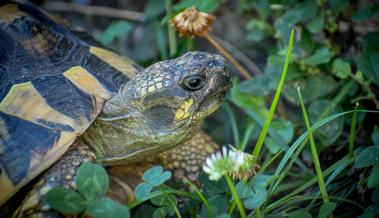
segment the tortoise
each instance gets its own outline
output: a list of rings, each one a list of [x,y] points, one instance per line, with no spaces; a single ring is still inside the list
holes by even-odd
[[[232,85],[226,62],[221,56],[204,52],[189,52],[178,58],[159,62],[143,70],[129,59],[104,48],[89,36],[75,31],[64,21],[29,2],[19,3],[4,1],[0,4],[0,182],[0,206],[34,178],[42,174],[14,216],[39,215],[48,217],[50,209],[42,203],[42,196],[53,187],[61,186],[76,189],[73,181],[76,171],[81,164],[88,161],[101,163],[104,167],[115,166],[108,169],[111,175],[119,175],[130,188],[126,188],[116,182],[110,184],[109,196],[119,200],[126,197],[121,195],[133,195],[133,191],[144,171],[153,165],[146,165],[146,160],[152,162],[157,160],[152,157],[182,144],[186,144],[187,159],[194,159],[194,165],[199,164],[196,160],[196,154],[204,156],[216,147],[200,145],[212,142],[203,132],[198,133],[206,116],[218,109]],[[174,160],[184,150],[179,148],[176,152],[166,154],[161,162],[173,170],[185,166]]]

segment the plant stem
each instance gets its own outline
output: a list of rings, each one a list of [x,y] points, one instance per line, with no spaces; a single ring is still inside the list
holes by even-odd
[[[232,62],[243,75],[246,79],[251,79],[251,77],[250,75],[237,61],[228,53],[215,41],[207,34],[205,34],[201,36],[203,36],[212,44],[230,61]]]
[[[192,186],[203,201],[207,207],[210,213],[212,218],[214,218],[214,216],[209,204],[208,203],[206,199],[202,194],[197,188],[197,187],[190,182],[186,177],[183,177],[184,181],[185,179],[187,183]]]
[[[193,37],[188,37],[187,40],[187,51],[189,52],[194,50],[194,41]]]
[[[177,45],[176,35],[173,27],[168,23],[167,22],[168,34],[169,42],[170,56],[172,57],[176,54],[177,50]],[[171,14],[173,13],[172,4],[172,0],[165,0],[166,15],[167,14]]]
[[[156,186],[164,193],[172,205],[178,217],[179,218],[181,218],[181,216],[176,206],[173,201],[172,201],[170,197],[164,190],[160,185]]]
[[[358,101],[356,104],[356,107],[354,109],[352,123],[350,135],[349,153],[349,157],[352,158],[353,158],[354,141],[355,134],[355,130],[356,124],[357,114],[356,110],[358,109],[359,105]]]
[[[261,217],[260,212],[260,210],[258,206],[255,210],[256,212],[256,218],[260,218]]]
[[[240,200],[236,191],[233,183],[229,175],[227,174],[225,174],[225,177],[232,192],[234,196],[242,218],[246,218],[245,210],[244,209]]]

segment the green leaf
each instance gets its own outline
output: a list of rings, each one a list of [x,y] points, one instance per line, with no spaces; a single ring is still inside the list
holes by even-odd
[[[107,173],[103,167],[97,164],[94,164],[90,162],[86,162],[79,167],[75,180],[76,185],[79,192],[88,202],[99,199],[105,195],[108,189],[109,185],[109,179]]]
[[[123,205],[121,205],[111,200],[103,199],[99,200],[96,200],[87,204],[87,212],[94,218],[108,218],[121,217],[128,218],[130,217],[130,213],[127,207]]]
[[[167,207],[161,207],[159,208],[154,211],[153,218],[165,218],[167,215],[168,211]],[[151,214],[150,215],[151,217]]]
[[[251,186],[256,192],[257,188],[264,187],[265,187],[270,183],[268,182],[272,182],[272,179],[275,177],[271,175],[257,175],[253,177],[253,182],[252,180]]]
[[[149,19],[156,17],[164,13],[165,9],[165,4],[163,4],[161,0],[148,0],[143,10],[143,14]]]
[[[153,204],[157,206],[167,206],[166,209],[169,213],[170,217],[171,216],[175,213],[175,209],[166,195],[163,195],[155,197],[151,199],[150,199]],[[168,194],[171,200],[174,204],[176,206],[178,205],[178,201],[177,199],[174,195],[170,194]]]
[[[316,15],[318,7],[316,3],[317,2],[312,0],[308,0],[296,4],[294,8],[290,10],[287,11],[281,18],[287,22],[293,25],[305,19],[314,17]]]
[[[224,214],[217,217],[218,218],[231,218],[230,215],[226,214]]]
[[[254,194],[253,190],[245,183],[242,181],[240,181],[235,187],[238,197],[241,199],[247,198],[253,196]],[[234,194],[231,200],[235,199]]]
[[[314,33],[312,34],[316,34],[318,33],[322,30],[324,21],[323,15],[322,17],[321,15],[316,17],[315,18],[308,22],[308,27],[310,32]]]
[[[312,218],[311,214],[310,214],[307,212],[296,212],[292,213],[289,217],[290,218]]]
[[[339,84],[330,76],[319,74],[320,75],[310,76],[306,78],[301,78],[295,79],[291,81],[287,81],[284,84],[282,93],[289,102],[295,105],[300,105],[300,101],[297,95],[297,87],[300,87],[303,99],[304,104],[308,104],[313,101],[317,98],[327,95],[333,91],[337,88]]]
[[[377,163],[373,168],[371,172],[369,178],[368,176],[367,186],[369,189],[373,189],[375,187],[379,185],[379,164]]]
[[[333,64],[333,68],[335,68],[337,72],[337,77],[344,79],[348,77],[351,73],[351,67],[349,63],[345,62],[340,58],[338,58],[334,60],[332,66]]]
[[[261,20],[265,20],[268,16],[270,11],[270,6],[266,0],[256,0],[252,1],[253,4],[255,9],[258,11]]]
[[[206,12],[211,12],[215,10],[219,7],[220,3],[219,0],[198,0],[195,5],[197,7],[199,11]]]
[[[275,140],[268,136],[267,135],[264,141],[264,142],[266,146],[272,154],[276,154],[280,149],[281,151],[281,147],[275,142]]]
[[[208,202],[213,213],[215,217],[219,216],[223,214],[227,214],[228,209],[227,198],[226,194],[222,194],[220,195],[216,195],[209,198],[208,197]],[[201,216],[204,217],[211,217],[210,213],[208,209],[204,204],[201,210]]]
[[[151,183],[145,182],[147,183],[143,183],[139,184],[135,190],[135,196],[137,200],[141,200],[147,196],[151,191],[153,187]]]
[[[364,44],[367,50],[368,49],[374,49],[379,50],[379,31],[377,32],[371,32],[367,34],[363,37],[364,39]]]
[[[267,31],[260,29],[254,29],[253,31],[249,31],[246,36],[246,39],[249,40],[260,42],[263,40],[269,35]]]
[[[240,107],[244,107],[252,109],[261,116],[261,117],[266,118],[268,114],[268,110],[265,105],[266,99],[262,96],[254,96],[250,94],[247,94],[239,92],[239,89],[238,78],[234,78],[233,81],[233,87],[234,87],[230,92],[233,103]]]
[[[143,180],[148,182],[153,183],[158,180],[162,173],[163,169],[163,167],[161,166],[153,166],[155,167],[151,168],[144,173],[142,177]]]
[[[82,212],[86,209],[86,202],[84,198],[74,190],[61,187],[56,187],[47,192],[43,198],[44,202],[48,205],[54,209],[64,213],[71,214],[78,214]]]
[[[287,144],[291,142],[292,141],[294,132],[294,128],[293,124],[289,121],[274,121],[270,124],[270,128],[271,127],[276,130],[278,134],[282,137]]]
[[[377,61],[378,59],[379,61],[379,52],[372,50],[366,50],[366,51],[362,53],[361,57],[359,58],[357,66],[360,71],[362,71],[366,78],[371,79],[372,77],[374,78],[373,82],[377,84],[379,83],[379,65]]]
[[[328,63],[330,61],[331,57],[330,51],[326,48],[321,48],[317,50],[316,51],[316,52],[305,60],[305,63],[311,65],[316,65],[324,63]]]
[[[364,214],[360,216],[355,217],[358,218],[377,218],[377,217],[370,214]]]
[[[254,209],[261,206],[265,201],[267,198],[267,191],[265,187],[260,186],[255,190],[255,194],[254,196],[247,199],[243,201],[243,204],[245,208],[253,210]]]
[[[375,205],[377,204],[373,205],[370,205],[369,208],[368,206],[364,212],[364,214],[369,214],[373,216],[377,216],[375,215],[379,214],[379,205]]]
[[[201,188],[202,186],[203,191],[203,195],[207,198],[208,198],[215,195],[219,195],[220,193],[225,191],[229,189],[229,187],[227,183],[225,178],[223,177],[218,181],[213,181],[209,180],[209,175],[207,174],[200,168],[198,172],[198,177],[200,185]]]
[[[276,89],[279,83],[280,78],[280,74],[273,75],[271,74],[262,74],[264,75],[255,76],[254,79],[248,80],[243,80],[238,87],[238,91],[242,93],[247,94],[258,96],[264,96],[269,95],[271,91]]]
[[[376,186],[376,187],[372,193],[371,199],[372,201],[373,202],[377,204],[379,204],[379,186]]]
[[[330,145],[338,139],[341,134],[343,130],[344,122],[344,117],[339,117],[339,118],[332,120],[334,121],[329,122],[321,127],[315,132],[318,138],[321,142],[324,147],[326,147]],[[332,103],[330,100],[326,99],[318,99],[314,101],[313,101],[307,108],[309,116],[309,119],[312,124],[315,124],[317,121],[322,112]],[[330,111],[329,116],[342,112],[342,110],[339,105],[338,106],[334,108]],[[318,149],[317,151],[319,154],[322,150]]]
[[[152,217],[151,216],[156,210],[155,208],[149,205],[140,205],[134,215],[133,218]]]
[[[312,36],[309,32],[305,27],[303,27],[301,33],[301,39],[299,43],[300,45],[308,54],[312,52],[314,47],[314,42],[313,44]]]
[[[373,133],[371,137],[372,140],[374,144],[375,145],[379,146],[379,130],[377,130],[374,132]]]
[[[171,172],[169,171],[165,171],[156,181],[152,183],[153,186],[157,186],[162,184],[166,181],[171,178]]]
[[[355,161],[355,164],[356,168],[361,168],[369,166],[378,162],[379,148],[379,146],[371,146],[362,151],[358,156]]]
[[[318,216],[318,218],[327,218],[329,215],[330,214],[334,211],[337,206],[337,204],[332,202],[327,202],[323,204],[320,209]]]
[[[350,0],[329,0],[329,4],[333,11],[337,12],[341,12],[350,4]]]
[[[374,6],[370,8],[368,7],[360,9],[359,11],[353,12],[352,17],[352,21],[356,23],[359,22],[361,22],[367,19],[368,19],[376,14],[379,10],[379,5],[374,5]]]
[[[285,56],[271,55],[267,57],[269,58],[267,59],[268,63],[276,65],[281,65],[281,66],[285,64],[286,60],[286,57]],[[289,63],[293,63],[293,60],[294,62],[297,58],[297,55],[293,53],[292,53],[289,60]]]
[[[103,45],[107,44],[112,41],[116,38],[121,39],[125,38],[131,33],[132,29],[132,24],[124,20],[117,20],[119,21],[112,22],[105,31],[102,32],[97,34],[95,37],[95,39],[99,40]]]

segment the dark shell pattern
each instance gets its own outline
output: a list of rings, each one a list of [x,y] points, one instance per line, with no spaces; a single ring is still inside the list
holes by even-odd
[[[110,51],[103,49],[94,43],[85,42],[80,34],[70,30],[64,22],[30,3],[18,4],[0,3],[0,194],[0,205],[24,185],[56,161],[68,148],[73,142],[77,136],[84,132],[100,112],[105,101],[110,99],[119,90],[120,86],[135,76],[138,72],[135,65],[129,60]]]

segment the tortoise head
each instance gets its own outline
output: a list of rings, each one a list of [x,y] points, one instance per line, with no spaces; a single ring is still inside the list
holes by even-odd
[[[226,95],[226,91],[232,87],[232,83],[225,60],[221,56],[203,52],[190,52],[176,59],[159,62],[144,70],[122,87],[117,95],[106,103],[102,112],[87,132],[92,135],[98,134],[100,142],[94,148],[101,153],[104,165],[124,164],[141,160],[165,151],[187,141],[199,131],[205,117],[219,108]],[[91,134],[92,129],[97,129],[95,134]]]

